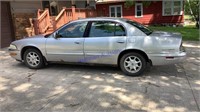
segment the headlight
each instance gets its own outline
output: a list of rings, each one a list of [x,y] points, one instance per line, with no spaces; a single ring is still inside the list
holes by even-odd
[[[16,50],[17,48],[15,45],[11,44],[10,45],[8,49],[11,50]]]

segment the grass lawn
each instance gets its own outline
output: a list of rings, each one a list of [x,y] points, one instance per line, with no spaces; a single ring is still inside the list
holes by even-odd
[[[180,32],[182,34],[183,38],[183,40],[189,40],[198,41],[200,40],[199,33],[199,29],[198,29],[193,26],[176,27],[169,27],[165,26],[167,27],[161,26],[150,26],[149,28],[155,31],[160,31],[175,32]]]

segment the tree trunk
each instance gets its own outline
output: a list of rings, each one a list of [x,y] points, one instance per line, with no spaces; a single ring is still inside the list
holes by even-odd
[[[199,28],[199,13],[196,18],[196,16],[193,12],[192,8],[191,7],[190,0],[187,0],[189,7],[190,12],[192,16],[193,16],[196,22],[196,27]]]
[[[199,28],[199,18],[196,18],[196,27]]]

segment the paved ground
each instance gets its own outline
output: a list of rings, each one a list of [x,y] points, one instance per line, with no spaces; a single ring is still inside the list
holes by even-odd
[[[200,46],[198,42],[184,42],[188,55],[187,59],[181,64],[167,66],[153,67],[145,72],[143,76],[139,77],[132,77],[124,76],[122,72],[117,68],[113,67],[101,66],[62,65],[57,64],[51,65],[44,69],[38,70],[33,70],[26,68],[23,64],[16,61],[9,57],[5,51],[1,50],[0,55],[1,64],[0,69],[0,112],[11,111],[19,112],[30,111],[40,111],[45,112],[56,111],[71,112],[88,111],[92,112],[99,111],[117,111],[124,112],[129,111],[146,112],[144,111],[153,112],[193,112],[199,111],[200,103],[200,78],[199,71],[200,59],[199,52]]]

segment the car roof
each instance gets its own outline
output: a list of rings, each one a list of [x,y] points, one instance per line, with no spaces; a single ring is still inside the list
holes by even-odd
[[[110,21],[108,20],[114,21],[112,20],[117,21],[124,21],[122,22],[127,21],[127,19],[121,18],[107,17],[94,17],[92,18],[81,18],[75,21],[91,21],[95,20],[93,21],[97,20],[101,21],[102,20],[107,20]]]

